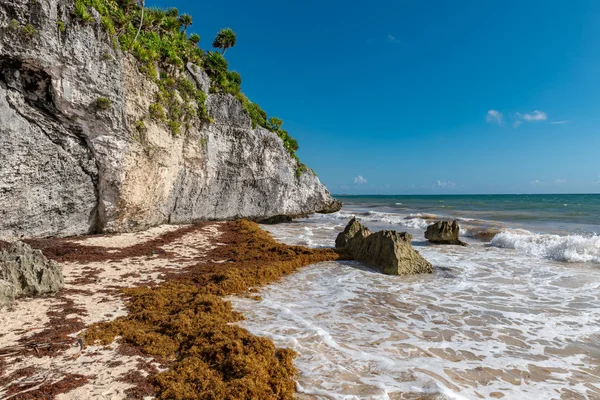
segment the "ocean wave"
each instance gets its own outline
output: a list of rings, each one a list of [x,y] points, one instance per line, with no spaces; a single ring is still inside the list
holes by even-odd
[[[573,235],[563,236],[547,234],[535,234],[526,230],[506,230],[497,234],[492,240],[490,244],[494,247],[515,249],[536,257],[569,262],[591,262],[600,263],[600,235],[586,236]]]
[[[426,229],[428,225],[428,222],[420,218],[408,219],[404,216],[396,214],[385,213],[373,211],[369,211],[364,215],[359,217],[359,219],[363,219],[367,221],[376,222],[382,222],[396,225],[400,225],[404,227],[422,229]]]
[[[319,219],[325,221],[335,222],[340,221],[349,221],[352,217],[356,217],[359,221],[369,223],[367,222],[386,223],[392,225],[399,225],[407,228],[426,229],[429,223],[421,217],[413,216],[413,217],[391,213],[388,213],[376,211],[356,212],[341,211],[334,213],[325,215],[313,216],[312,219]]]

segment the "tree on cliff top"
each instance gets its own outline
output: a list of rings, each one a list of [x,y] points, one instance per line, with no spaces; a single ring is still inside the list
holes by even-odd
[[[213,43],[213,47],[222,49],[222,54],[224,55],[227,49],[235,46],[236,42],[236,35],[232,29],[228,28],[224,28],[219,31]]]
[[[187,32],[188,27],[192,25],[193,21],[191,15],[187,14],[183,14],[179,17],[179,21],[184,27],[184,33],[188,33]]]

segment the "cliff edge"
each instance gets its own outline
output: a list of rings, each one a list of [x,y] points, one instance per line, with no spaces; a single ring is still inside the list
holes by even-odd
[[[241,218],[265,220],[338,210],[340,206],[311,170],[303,168],[276,133],[255,124],[241,101],[234,95],[211,89],[211,79],[204,69],[190,62],[173,73],[179,86],[167,87],[143,73],[138,60],[119,46],[100,13],[92,7],[87,8],[90,18],[84,24],[77,18],[73,0],[0,0],[0,239],[11,240],[20,237],[70,236],[96,232],[119,232],[137,230],[160,224]],[[161,93],[169,93],[171,103],[176,102],[189,111],[191,107],[184,89],[192,85],[194,93],[204,93],[196,111],[203,107],[206,118],[186,118],[178,115],[178,120],[150,116]],[[158,65],[153,74],[165,74]]]

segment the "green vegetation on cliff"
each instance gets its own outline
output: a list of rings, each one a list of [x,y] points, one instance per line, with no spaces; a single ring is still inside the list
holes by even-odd
[[[214,51],[203,51],[198,45],[201,37],[195,33],[188,34],[188,30],[193,24],[193,18],[187,14],[180,14],[176,8],[162,9],[145,7],[145,1],[141,0],[141,6],[137,0],[74,0],[75,4],[73,13],[82,24],[94,23],[92,8],[101,15],[101,24],[106,32],[112,39],[115,48],[119,47],[122,51],[131,53],[140,62],[140,70],[157,83],[159,91],[149,110],[149,115],[153,120],[166,124],[174,135],[189,127],[193,118],[197,117],[202,121],[211,122],[205,107],[206,94],[199,90],[186,79],[181,78],[188,62],[204,69],[211,80],[210,93],[221,93],[233,95],[239,100],[250,117],[254,128],[260,126],[277,134],[283,141],[285,149],[298,161],[298,176],[308,169],[300,163],[296,154],[298,147],[297,141],[281,128],[283,122],[277,118],[268,118],[267,113],[258,105],[250,101],[241,91],[241,75],[228,69],[228,64],[224,56],[226,50],[235,46],[236,34],[229,27],[219,31],[213,43],[214,48],[221,49],[221,53]],[[65,30],[62,22],[58,29]]]

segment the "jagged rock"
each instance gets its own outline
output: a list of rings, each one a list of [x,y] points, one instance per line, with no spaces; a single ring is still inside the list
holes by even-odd
[[[15,297],[24,296],[36,296],[50,294],[58,292],[64,285],[61,267],[55,261],[49,260],[44,256],[40,250],[34,250],[28,245],[22,242],[15,242],[6,250],[0,252],[0,305],[10,304]]]
[[[339,234],[336,240],[336,247],[344,249],[356,260],[375,267],[384,274],[393,275],[403,275],[433,272],[433,267],[411,245],[412,236],[405,232],[401,233],[385,230],[374,233],[370,233],[368,229],[353,218],[343,232]]]
[[[74,17],[74,0],[0,0],[0,150],[0,240],[15,240],[21,237],[71,236],[93,232],[118,232],[140,230],[164,223],[189,223],[200,220],[231,219],[243,217],[256,220],[299,216],[319,212],[334,212],[341,206],[309,169],[297,176],[299,165],[286,149],[278,135],[260,127],[255,129],[241,103],[232,95],[207,93],[206,108],[213,122],[209,123],[194,119],[188,129],[174,136],[166,124],[148,119],[148,110],[160,88],[141,71],[136,60],[113,46],[95,11],[96,22],[82,23]],[[206,93],[211,83],[205,73],[191,65],[181,74]],[[24,36],[22,27],[30,23],[39,33]],[[110,107],[101,110],[96,105],[100,98],[110,99]],[[59,21],[67,30],[56,29]]]
[[[433,243],[438,244],[444,244],[459,245],[466,246],[467,244],[463,242],[459,239],[460,228],[456,220],[451,222],[447,221],[439,221],[427,227],[426,231],[424,235],[426,239]]]
[[[335,248],[346,248],[348,245],[350,240],[358,235],[364,239],[372,233],[368,229],[358,222],[354,216],[350,221],[345,228],[343,232],[339,233],[336,239],[335,244]]]
[[[336,199],[332,199],[334,200],[327,204],[322,208],[322,209],[318,211],[319,213],[326,214],[334,213],[338,211],[340,211],[343,206],[343,204],[340,200]]]

